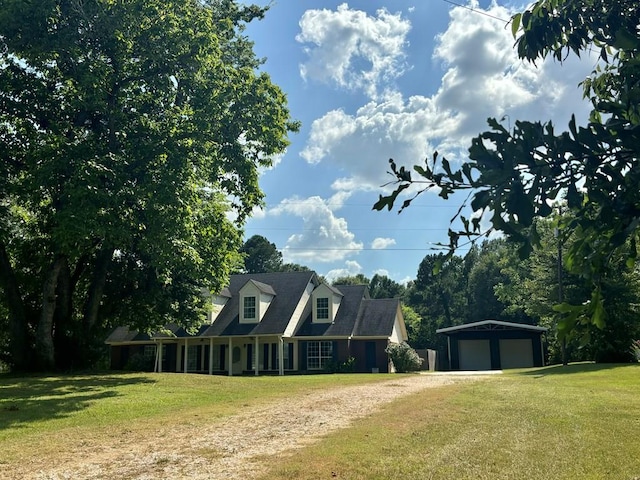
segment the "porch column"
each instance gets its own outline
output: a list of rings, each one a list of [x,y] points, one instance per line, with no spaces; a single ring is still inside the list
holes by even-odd
[[[188,373],[188,338],[185,338],[184,351],[184,370],[183,368],[184,373]]]
[[[259,350],[258,352],[259,346],[259,338],[256,334],[255,341],[255,345],[253,354],[254,360],[254,372],[255,376],[259,376]]]
[[[213,371],[213,337],[210,338],[209,347],[209,375],[212,375]]]
[[[158,373],[162,373],[162,353],[163,345],[162,340],[159,340],[159,341],[156,348],[157,348],[157,353],[156,351],[157,357],[157,369],[156,369]]]
[[[158,347],[157,342],[154,341],[156,347],[155,356],[154,369],[153,371],[154,373],[158,372]]]
[[[284,341],[282,336],[279,336],[279,341],[278,345],[279,353],[278,357],[279,359],[279,375],[282,376],[284,375]]]
[[[181,344],[179,340],[178,340],[176,344],[176,372],[180,372],[182,368],[182,363]]]
[[[228,350],[228,376],[232,376],[233,374],[232,369],[233,365],[232,344],[232,337],[229,337]]]

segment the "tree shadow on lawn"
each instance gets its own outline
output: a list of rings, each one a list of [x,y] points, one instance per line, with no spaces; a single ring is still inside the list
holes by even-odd
[[[579,373],[595,372],[620,368],[637,366],[639,364],[627,363],[603,363],[581,362],[579,363],[573,363],[565,366],[560,364],[533,369],[529,369],[519,372],[513,372],[519,375],[541,377],[541,376],[574,374]]]
[[[18,377],[0,376],[0,430],[11,427],[18,427],[29,423],[64,417],[89,407],[98,400],[123,395],[117,389],[122,386],[145,383],[154,383],[152,379],[144,375],[118,374],[96,375],[70,375],[51,377],[35,376]]]

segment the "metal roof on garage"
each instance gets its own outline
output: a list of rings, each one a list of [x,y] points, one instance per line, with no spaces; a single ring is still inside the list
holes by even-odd
[[[521,330],[525,330],[542,333],[548,331],[547,327],[543,327],[526,324],[500,321],[496,320],[485,320],[483,321],[464,324],[461,325],[437,329],[435,333],[452,334],[464,331],[504,330],[512,330],[516,329]]]

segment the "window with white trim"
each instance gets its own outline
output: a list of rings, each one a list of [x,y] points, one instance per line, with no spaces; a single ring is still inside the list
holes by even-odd
[[[316,315],[318,320],[325,320],[329,319],[329,298],[323,297],[316,299]]]
[[[198,371],[198,347],[195,345],[188,346],[187,357],[187,371]]]
[[[310,370],[317,370],[324,369],[327,364],[332,361],[333,355],[333,342],[329,341],[309,341],[307,345],[307,368]]]
[[[211,365],[212,365],[212,369],[215,371],[221,370],[221,361],[220,363],[221,357],[221,346],[219,345],[213,345],[213,346],[210,353],[212,362]]]
[[[145,362],[151,362],[155,361],[156,353],[156,345],[145,345],[143,351],[143,355]]]
[[[243,298],[243,319],[256,319],[256,296],[248,296]]]

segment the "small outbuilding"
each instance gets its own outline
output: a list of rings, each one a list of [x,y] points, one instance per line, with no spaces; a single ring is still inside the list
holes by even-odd
[[[449,363],[451,370],[495,370],[515,368],[539,367],[544,366],[543,341],[542,337],[547,328],[526,324],[514,323],[495,320],[485,320],[477,322],[439,329],[435,332],[447,335]]]

